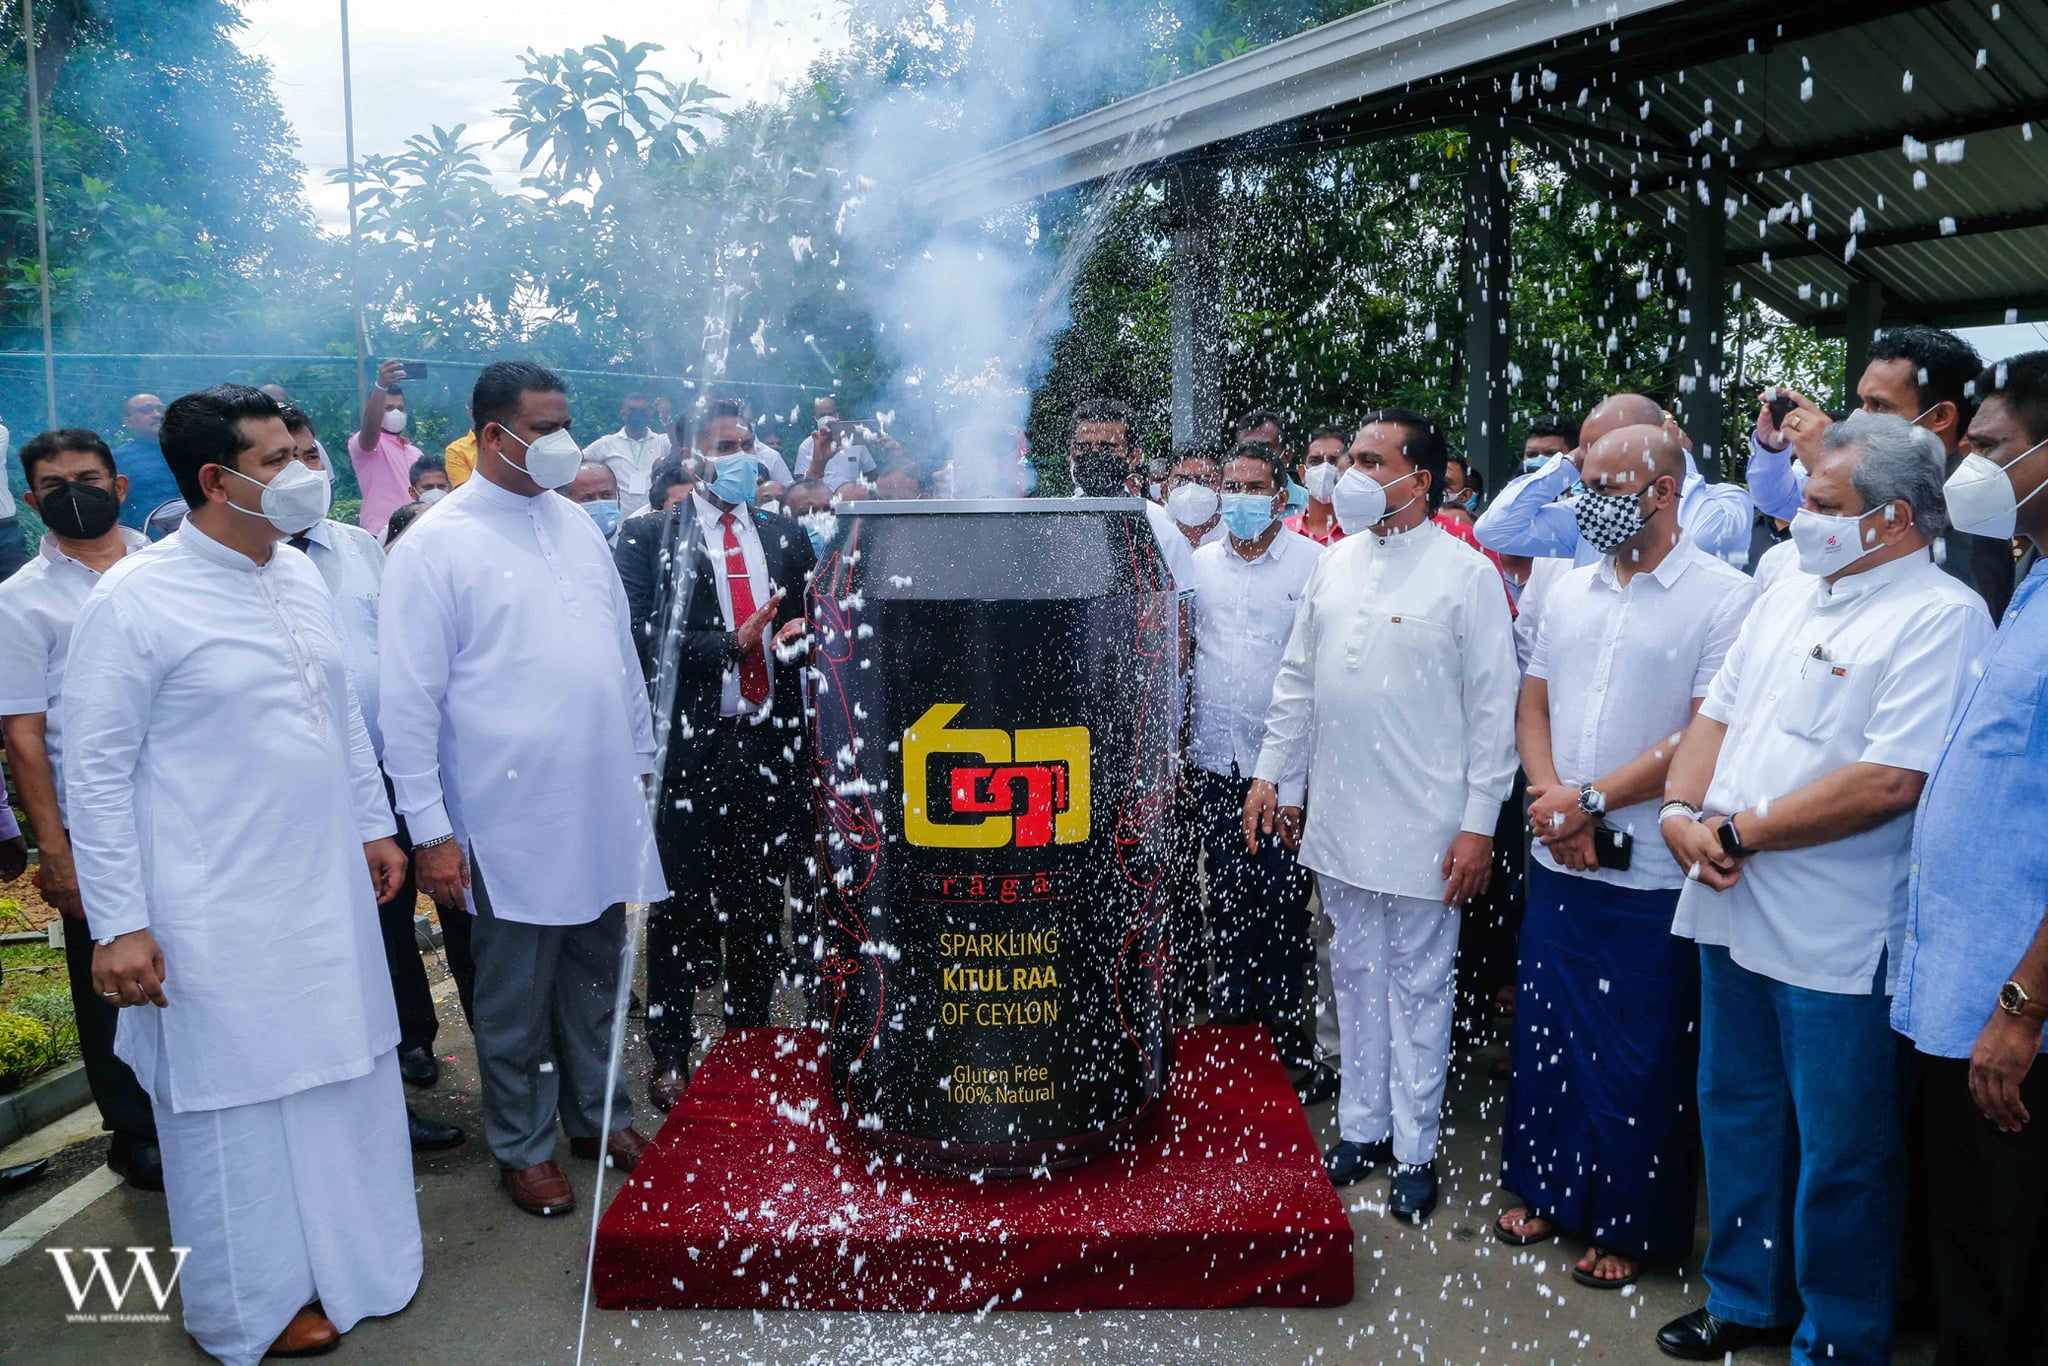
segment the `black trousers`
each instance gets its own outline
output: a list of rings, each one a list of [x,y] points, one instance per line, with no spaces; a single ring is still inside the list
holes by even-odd
[[[2019,1134],[2004,1134],[1979,1113],[1968,1088],[1968,1061],[1918,1056],[1927,1177],[1927,1217],[1932,1283],[1937,1314],[1938,1366],[2048,1366],[2048,1064],[2037,1060],[2021,1087],[2022,1101],[2031,1118]]]
[[[400,1048],[431,1048],[439,1026],[414,928],[417,886],[411,859],[412,847],[404,820],[398,816],[395,839],[407,857],[403,882],[392,898],[378,905],[380,928],[400,1026]],[[386,777],[387,798],[395,808],[395,793]]]
[[[98,995],[91,983],[91,967],[94,945],[88,923],[82,920],[66,919],[64,925],[66,966],[83,1063],[91,1092],[102,1116],[104,1128],[117,1134],[154,1141],[156,1129],[149,1098],[127,1064],[114,1055],[113,1046],[119,1009]]]
[[[700,735],[688,778],[689,810],[678,812],[673,801],[664,801],[656,836],[672,898],[651,908],[647,934],[648,1046],[659,1067],[686,1067],[692,1047],[695,992],[724,978],[723,1015],[729,1028],[768,1025],[776,977],[787,960],[781,934],[784,909],[782,885],[789,868],[797,825],[793,804],[804,791],[783,753],[785,735],[771,725],[743,726],[722,719]],[[667,789],[676,791],[681,780],[672,777]]]
[[[1242,776],[1220,775],[1192,766],[1186,772],[1193,788],[1199,840],[1207,858],[1210,898],[1208,909],[1213,938],[1214,975],[1210,1001],[1212,1019],[1224,1021],[1256,1020],[1266,1024],[1284,1057],[1301,1051],[1308,1005],[1307,989],[1312,960],[1309,910],[1310,876],[1275,838],[1262,838],[1258,854],[1246,852],[1241,818],[1251,779]]]

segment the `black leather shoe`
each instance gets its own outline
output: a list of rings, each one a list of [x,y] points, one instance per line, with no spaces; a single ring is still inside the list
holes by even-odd
[[[22,1164],[0,1167],[0,1198],[35,1183],[43,1177],[49,1166],[48,1158],[44,1158]]]
[[[414,1152],[429,1152],[451,1149],[464,1143],[467,1135],[460,1127],[427,1118],[419,1114],[408,1105],[407,1110],[410,1145]]]
[[[1300,1103],[1306,1107],[1326,1102],[1336,1098],[1340,1094],[1341,1080],[1338,1070],[1317,1062],[1295,1077],[1293,1085]]]
[[[1341,1141],[1328,1150],[1324,1159],[1326,1174],[1335,1186],[1347,1186],[1363,1179],[1376,1167],[1392,1161],[1391,1138],[1372,1143]]]
[[[1396,1165],[1390,1182],[1389,1211],[1398,1218],[1412,1224],[1420,1224],[1434,1211],[1438,1201],[1438,1179],[1433,1161],[1417,1166],[1402,1164]]]
[[[423,1046],[401,1047],[398,1051],[398,1063],[402,1079],[408,1084],[421,1088],[430,1088],[437,1082],[440,1072],[439,1062],[427,1047]]]
[[[106,1166],[123,1177],[127,1185],[134,1189],[157,1192],[165,1190],[160,1149],[154,1137],[144,1138],[117,1132],[111,1139]]]
[[[1668,1356],[1691,1361],[1720,1361],[1728,1354],[1753,1346],[1789,1340],[1792,1330],[1785,1328],[1757,1328],[1721,1319],[1703,1307],[1666,1324],[1656,1335],[1657,1347]]]

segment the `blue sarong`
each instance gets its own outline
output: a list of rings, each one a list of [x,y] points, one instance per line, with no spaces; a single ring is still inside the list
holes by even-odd
[[[1696,1211],[1699,960],[1696,945],[1669,932],[1679,891],[1625,889],[1547,868],[1532,859],[1520,942],[1510,1098],[1503,1144],[1503,1185],[1557,1226],[1604,1249],[1653,1263],[1677,1263],[1692,1250]]]

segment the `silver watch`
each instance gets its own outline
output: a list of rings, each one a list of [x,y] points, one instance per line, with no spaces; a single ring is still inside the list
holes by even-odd
[[[1579,792],[1579,807],[1585,814],[1597,818],[1605,816],[1607,808],[1606,797],[1590,781],[1581,785]]]

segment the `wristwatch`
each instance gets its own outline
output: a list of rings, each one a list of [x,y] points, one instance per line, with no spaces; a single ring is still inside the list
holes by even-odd
[[[1999,1008],[2009,1014],[2037,1021],[2048,1021],[2048,1003],[2037,1001],[2015,980],[2008,980],[1999,990],[1997,1001]]]
[[[1579,806],[1583,813],[1595,818],[1603,817],[1607,810],[1606,797],[1590,781],[1581,785],[1579,792]]]
[[[1718,828],[1717,835],[1723,851],[1732,858],[1744,860],[1754,852],[1743,844],[1735,825],[1735,815],[1729,815]]]

